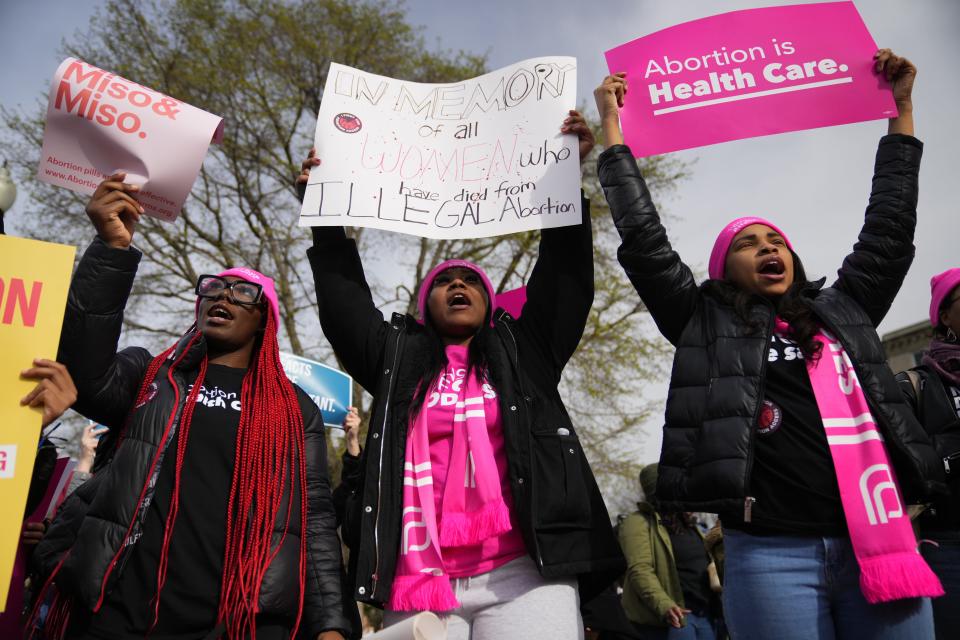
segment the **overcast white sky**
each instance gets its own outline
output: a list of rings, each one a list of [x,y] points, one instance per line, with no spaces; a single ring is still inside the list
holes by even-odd
[[[788,234],[811,275],[832,277],[856,238],[869,192],[876,142],[886,131],[885,120],[720,144],[677,153],[683,159],[696,160],[692,176],[666,204],[671,214],[681,218],[668,231],[678,250],[689,263],[704,266],[717,232],[724,223],[739,215],[756,214],[777,221]],[[890,47],[914,61],[919,70],[914,99],[918,136],[925,144],[921,181],[917,257],[903,289],[881,329],[886,332],[924,318],[929,301],[929,276],[960,263],[955,241],[960,231],[960,215],[956,187],[960,172],[960,90],[957,64],[960,56],[960,3],[953,0],[862,0],[856,4],[879,46]],[[614,0],[535,2],[487,0],[476,17],[466,18],[465,1],[421,0],[410,3],[413,21],[429,26],[426,32],[446,46],[489,52],[491,69],[534,55],[575,55],[578,59],[579,96],[593,108],[592,89],[608,71],[602,52],[625,41],[683,22],[729,10],[798,3],[794,1]]]
[[[679,157],[695,162],[692,176],[665,204],[675,220],[668,231],[679,252],[693,267],[703,267],[716,234],[725,222],[739,215],[754,214],[773,219],[787,232],[811,276],[832,276],[857,236],[869,190],[876,142],[886,130],[886,122],[878,121],[727,143],[678,153]],[[914,61],[920,70],[914,94],[917,135],[925,144],[921,181],[917,255],[912,270],[881,331],[887,332],[927,317],[930,275],[960,264],[956,244],[960,227],[956,191],[960,174],[960,89],[957,62],[960,58],[960,2],[949,0],[861,0],[856,4],[879,46],[890,47]],[[675,24],[729,10],[795,3],[772,0],[751,1],[659,0],[483,0],[409,0],[410,22],[422,25],[429,45],[488,53],[491,70],[534,55],[576,55],[580,101],[592,105],[592,89],[607,72],[602,52],[616,45]],[[31,103],[45,92],[60,59],[60,41],[85,28],[98,2],[70,0],[3,0],[0,4],[0,102],[6,106]],[[659,450],[658,426],[650,425],[644,449],[653,458]],[[12,216],[23,204],[14,204]]]

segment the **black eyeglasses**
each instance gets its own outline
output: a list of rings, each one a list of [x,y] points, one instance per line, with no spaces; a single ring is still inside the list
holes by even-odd
[[[262,290],[262,285],[242,280],[229,282],[219,276],[211,275],[202,275],[198,278],[195,293],[199,298],[216,299],[225,294],[231,302],[242,305],[255,305],[260,301]],[[229,290],[229,294],[225,293]]]

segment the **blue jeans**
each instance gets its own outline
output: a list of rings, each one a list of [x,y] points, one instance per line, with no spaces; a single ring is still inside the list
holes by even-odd
[[[936,540],[936,544],[922,544],[920,548],[923,556],[940,579],[946,595],[933,600],[933,611],[937,640],[950,640],[960,635],[960,540]]]
[[[726,553],[723,598],[726,623],[732,640],[934,640],[933,618],[930,598],[919,598],[872,605],[866,601],[859,587],[860,571],[849,539],[782,536],[754,536],[737,531],[724,530],[724,544]]]
[[[667,640],[715,640],[716,636],[710,619],[690,613],[685,616],[686,625],[678,629],[671,627],[668,632]]]
[[[666,627],[635,626],[642,640],[717,640],[713,624],[709,618],[700,616],[690,613],[685,616],[686,625],[680,628]]]

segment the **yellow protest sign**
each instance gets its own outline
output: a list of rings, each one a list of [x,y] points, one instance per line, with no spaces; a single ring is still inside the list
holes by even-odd
[[[24,510],[41,428],[42,416],[39,410],[20,406],[19,400],[35,386],[36,382],[20,379],[20,371],[30,367],[33,359],[39,357],[55,359],[58,345],[76,247],[0,235],[0,368],[0,613],[6,605],[15,556],[24,516]]]

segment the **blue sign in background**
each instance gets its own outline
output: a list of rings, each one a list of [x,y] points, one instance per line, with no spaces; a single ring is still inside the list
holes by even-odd
[[[320,409],[325,425],[329,427],[343,428],[343,422],[347,414],[347,408],[352,405],[352,378],[344,372],[320,363],[288,353],[281,352],[280,356],[282,365],[288,378],[307,393]]]

